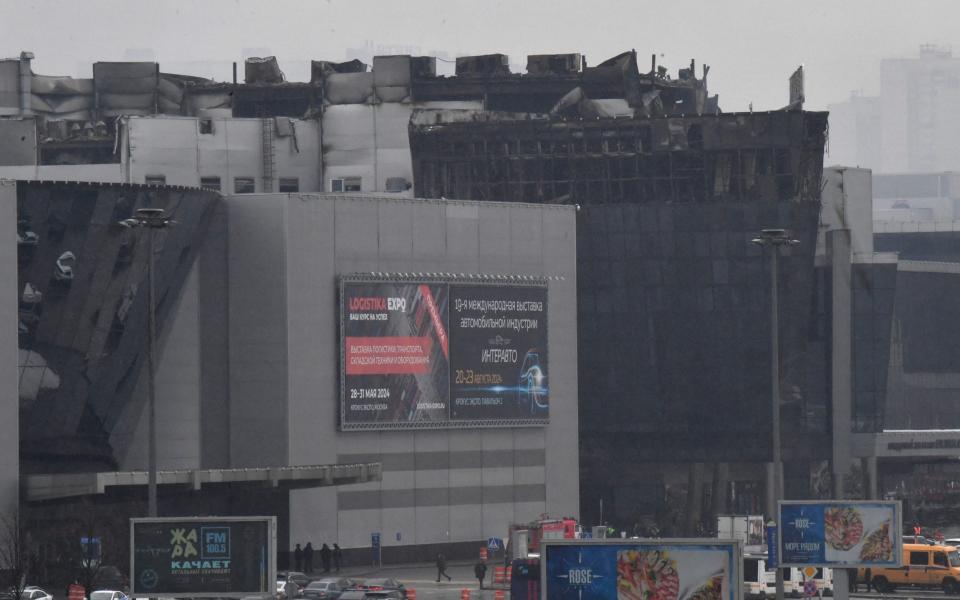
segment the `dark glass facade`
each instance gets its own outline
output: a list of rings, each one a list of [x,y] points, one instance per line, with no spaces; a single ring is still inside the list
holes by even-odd
[[[829,456],[829,295],[814,261],[820,206],[820,186],[826,117],[825,113],[786,112],[693,116],[682,118],[502,121],[495,118],[456,123],[432,123],[410,128],[417,196],[578,204],[578,278],[581,517],[587,522],[608,521],[641,534],[654,523],[663,535],[696,533],[714,512],[763,510],[764,464],[771,456],[770,260],[751,240],[764,228],[788,228],[801,243],[780,259],[780,345],[785,482],[789,497],[808,497],[812,470]]]
[[[177,221],[175,226],[156,232],[155,275],[157,329],[162,332],[220,196],[212,192],[143,186],[97,185],[19,182],[17,186],[18,239],[21,456],[23,473],[113,470],[126,448],[114,448],[110,435],[125,410],[139,410],[130,404],[137,381],[146,364],[147,308],[147,230],[122,228],[118,223],[143,207],[162,207]]]

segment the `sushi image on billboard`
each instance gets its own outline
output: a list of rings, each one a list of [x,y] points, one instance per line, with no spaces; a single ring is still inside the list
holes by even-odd
[[[783,565],[791,566],[864,567],[898,566],[901,559],[900,543],[901,515],[899,501],[781,501],[780,506],[780,553]]]
[[[740,600],[742,584],[742,547],[739,541],[708,539],[660,540],[554,540],[545,541],[542,553],[542,586],[547,600],[561,600],[589,598],[616,600]]]

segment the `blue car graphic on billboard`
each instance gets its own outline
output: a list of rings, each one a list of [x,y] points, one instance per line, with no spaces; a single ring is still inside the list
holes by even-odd
[[[531,416],[541,412],[546,413],[549,407],[549,400],[546,374],[540,363],[539,352],[535,349],[531,349],[526,354],[521,365],[517,396],[519,407],[529,407]]]

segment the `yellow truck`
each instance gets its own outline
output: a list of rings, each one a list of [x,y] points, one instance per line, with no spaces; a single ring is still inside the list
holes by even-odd
[[[873,587],[881,593],[889,593],[900,587],[940,588],[947,594],[960,594],[960,555],[955,547],[951,546],[905,543],[903,547],[903,566],[896,568],[875,568],[870,570],[870,576]],[[860,568],[859,577],[861,581],[865,580],[866,570]]]

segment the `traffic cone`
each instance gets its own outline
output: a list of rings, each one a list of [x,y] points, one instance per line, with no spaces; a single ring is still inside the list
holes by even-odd
[[[417,598],[416,589],[411,588],[407,588],[406,591],[406,600],[417,600]]]
[[[468,589],[462,589],[460,598],[462,599],[460,600],[470,600],[470,595],[471,597],[470,590]]]
[[[504,600],[505,598],[505,594],[504,590],[495,590],[494,600]]]

